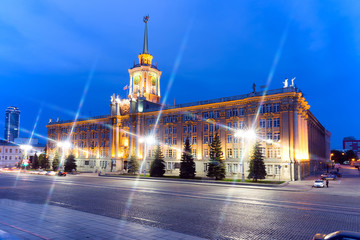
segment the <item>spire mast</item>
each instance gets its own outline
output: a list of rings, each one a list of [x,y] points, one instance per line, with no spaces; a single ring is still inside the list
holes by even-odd
[[[144,17],[143,20],[145,24],[144,40],[143,47],[143,54],[149,54],[148,49],[148,44],[147,23],[149,19],[149,15],[148,15]]]

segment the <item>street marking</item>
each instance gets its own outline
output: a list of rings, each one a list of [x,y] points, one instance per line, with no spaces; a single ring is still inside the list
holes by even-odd
[[[0,221],[0,225],[1,224],[14,228],[23,232],[25,232],[37,237],[45,240],[49,240],[51,239],[43,236],[29,231],[13,225]]]

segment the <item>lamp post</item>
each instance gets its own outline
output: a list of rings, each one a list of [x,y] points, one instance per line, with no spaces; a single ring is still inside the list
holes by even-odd
[[[24,151],[24,153],[22,163],[21,165],[25,166],[25,171],[26,169],[26,167],[29,165],[28,152],[29,151],[33,148],[32,147],[31,145],[23,144],[25,145],[20,145],[20,149]]]
[[[139,143],[143,143],[143,150],[142,159],[143,157],[142,163],[140,169],[140,174],[143,170],[143,168],[145,168],[144,170],[144,176],[146,173],[146,167],[145,167],[144,166],[146,162],[146,158],[147,146],[148,145],[152,146],[151,145],[155,144],[156,140],[155,140],[154,136],[150,135],[148,136],[139,138]]]
[[[242,171],[242,175],[241,182],[245,182],[245,174],[244,161],[245,153],[244,144],[245,146],[244,140],[247,139],[247,148],[249,145],[249,141],[252,140],[256,138],[256,134],[254,130],[253,129],[249,129],[245,131],[243,130],[237,130],[234,135],[234,137],[238,138],[238,143],[241,138],[242,146],[242,154],[241,159]],[[240,152],[239,150],[238,152]]]
[[[71,143],[67,141],[63,142],[58,142],[57,145],[60,149],[61,147],[61,158],[59,166],[58,165],[58,169],[59,171],[62,167],[65,159],[65,152],[71,147]]]

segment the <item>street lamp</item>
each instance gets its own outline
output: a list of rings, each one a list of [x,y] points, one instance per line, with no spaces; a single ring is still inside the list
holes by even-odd
[[[140,172],[142,172],[144,167],[144,165],[146,162],[146,156],[147,148],[148,144],[150,146],[156,143],[155,137],[153,135],[149,135],[149,136],[139,138],[138,142],[143,144],[143,152],[142,156],[143,160],[140,168]],[[146,172],[146,168],[144,171],[144,176]]]
[[[248,142],[253,140],[256,139],[256,133],[253,129],[249,129],[245,131],[243,130],[237,130],[234,135],[235,138],[238,138],[238,143],[241,137],[242,141],[242,154],[241,158],[242,172],[242,177],[241,181],[244,182],[245,182],[245,174],[244,161],[245,153],[244,144],[244,140],[247,139],[247,145],[248,147]]]
[[[68,149],[71,148],[71,143],[67,141],[63,141],[65,142],[58,142],[57,145],[62,151],[61,156],[61,160],[59,165],[58,168],[59,169],[61,168],[64,162],[65,158],[65,151],[66,153]]]
[[[29,165],[28,152],[29,151],[33,148],[31,145],[23,144],[25,145],[20,145],[20,149],[24,151],[22,163],[22,165],[26,166],[25,167],[25,171],[26,169],[26,167]]]

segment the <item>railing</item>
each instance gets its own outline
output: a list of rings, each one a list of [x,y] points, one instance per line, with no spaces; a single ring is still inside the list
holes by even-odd
[[[169,106],[164,107],[163,109],[170,109],[188,107],[199,105],[203,105],[208,104],[217,103],[230,101],[239,100],[251,97],[260,96],[271,95],[283,93],[292,92],[298,92],[298,89],[294,87],[286,87],[288,88],[275,89],[266,91],[262,91],[258,92],[245,94],[227,97],[220,98],[208,100],[193,102],[175,105]]]
[[[99,115],[101,116],[96,116],[85,118],[77,119],[76,121],[79,122],[79,121],[83,121],[95,119],[107,118],[111,116],[109,115]],[[56,121],[48,123],[49,125],[53,124],[68,123],[74,122],[75,120],[65,120],[61,121]]]
[[[152,68],[157,69],[157,66],[153,65],[145,64],[135,64],[131,69],[138,67],[145,66],[150,66]]]

